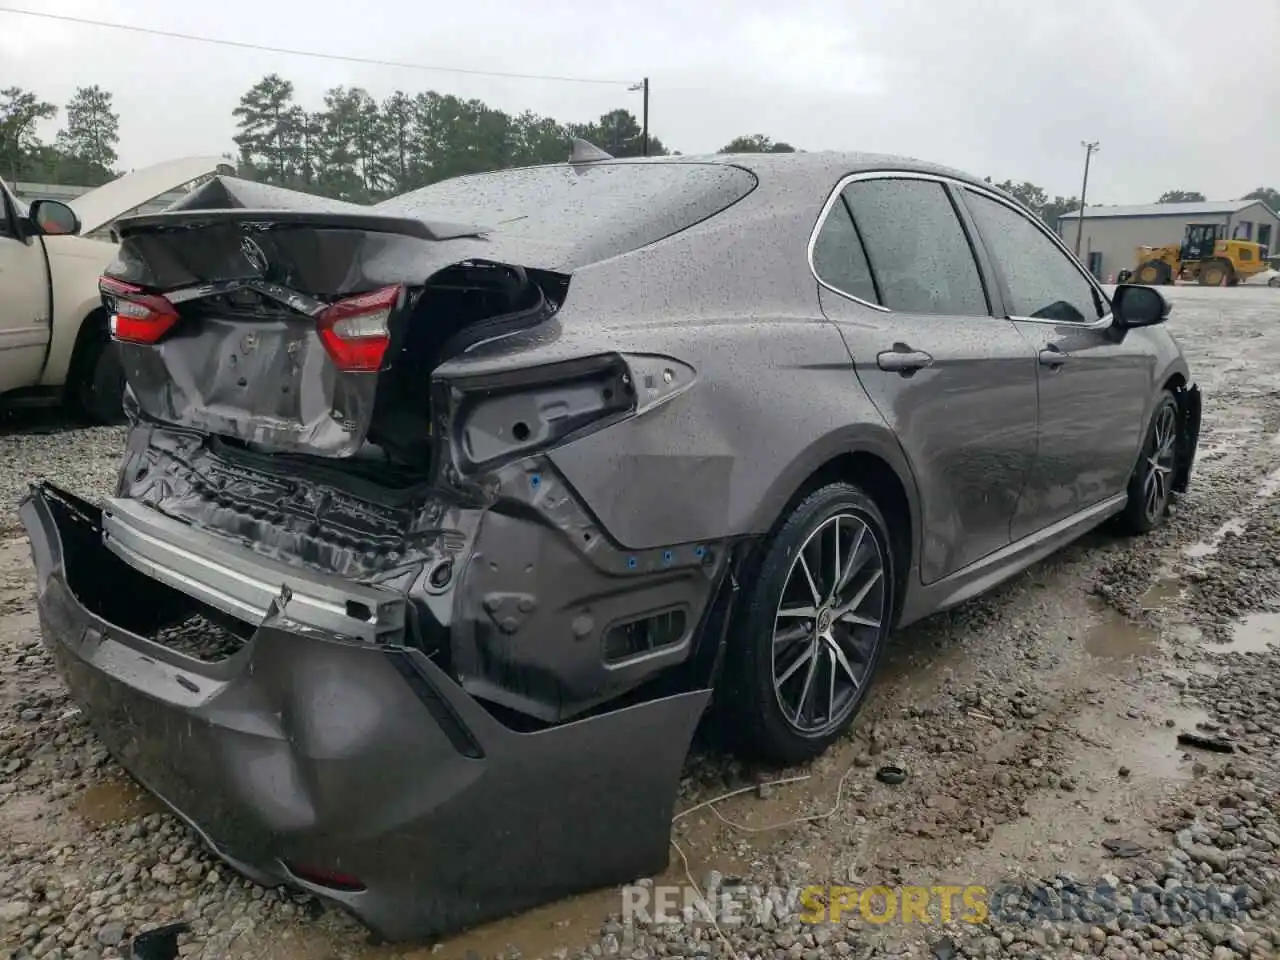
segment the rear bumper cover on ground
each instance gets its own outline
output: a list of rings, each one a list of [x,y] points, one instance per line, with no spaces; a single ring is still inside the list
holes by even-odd
[[[659,872],[667,864],[670,823],[681,764],[711,692],[697,689],[529,734],[501,725],[419,650],[351,641],[295,622],[276,603],[246,646],[219,664],[193,660],[111,621],[122,596],[163,589],[102,546],[100,510],[50,487],[34,489],[20,509],[35,559],[43,640],[100,738],[126,768],[198,831],[221,858],[263,884],[292,883],[342,903],[387,940],[419,939],[520,910],[558,897]],[[295,870],[354,878],[363,889],[320,888],[299,878]],[[109,582],[115,601],[90,586]]]
[[[1179,412],[1179,440],[1172,489],[1178,493],[1186,493],[1189,488],[1191,475],[1197,451],[1201,428],[1202,408],[1202,394],[1198,384],[1193,383],[1188,385],[1178,387],[1174,393]]]

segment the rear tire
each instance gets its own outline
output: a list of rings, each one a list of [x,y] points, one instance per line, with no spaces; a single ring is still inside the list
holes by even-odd
[[[1152,416],[1137,464],[1128,484],[1128,503],[1117,519],[1121,532],[1129,534],[1145,534],[1161,525],[1167,516],[1172,497],[1172,484],[1177,463],[1178,443],[1178,407],[1172,392],[1164,390]]]
[[[1268,280],[1268,286],[1274,288],[1280,288],[1280,277],[1273,277]]]
[[[789,765],[816,758],[845,733],[862,706],[889,634],[894,606],[894,560],[887,523],[875,502],[851,483],[832,483],[807,495],[763,544],[754,585],[737,622],[717,697],[727,733],[740,754],[770,763]]]
[[[1234,272],[1229,263],[1218,260],[1203,263],[1199,271],[1198,281],[1200,285],[1221,286],[1225,278],[1229,285],[1234,278]]]
[[[117,346],[104,329],[92,333],[92,339],[86,344],[76,374],[77,380],[74,386],[77,403],[84,415],[97,425],[116,425],[124,422],[123,401],[126,381]]]

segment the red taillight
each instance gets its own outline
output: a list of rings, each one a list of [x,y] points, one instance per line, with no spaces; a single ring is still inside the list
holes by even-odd
[[[318,318],[318,331],[323,344],[339,369],[345,372],[370,372],[379,370],[390,341],[389,319],[393,311],[401,304],[404,290],[402,285],[394,285],[336,302],[323,311]]]
[[[345,892],[359,892],[366,889],[365,884],[353,875],[327,869],[290,863],[286,863],[287,868],[297,878],[313,885],[326,887],[335,890]]]
[[[109,329],[112,337],[116,340],[143,344],[155,344],[176,324],[180,317],[174,305],[163,296],[144,293],[141,288],[110,277],[102,276],[99,282],[99,289],[110,310]]]

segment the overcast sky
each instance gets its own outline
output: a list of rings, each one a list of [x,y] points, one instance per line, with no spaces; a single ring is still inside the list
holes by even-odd
[[[945,163],[997,179],[1032,180],[1052,194],[1078,195],[1085,138],[1102,142],[1090,178],[1090,202],[1149,203],[1167,189],[1199,190],[1212,199],[1235,198],[1260,184],[1280,188],[1280,1],[1265,0],[1218,18],[1204,15],[1211,5],[1191,0],[802,0],[458,0],[220,0],[216,3],[177,3],[172,0],[0,0],[1,5],[259,43],[433,65],[611,79],[652,78],[651,131],[670,147],[688,153],[713,151],[738,134],[763,133],[803,148],[886,151]],[[244,89],[272,70],[293,81],[300,102],[317,108],[325,89],[340,84],[363,86],[379,99],[396,90],[437,89],[515,112],[527,109],[565,121],[586,121],[620,105],[640,114],[640,95],[618,85],[511,80],[352,64],[227,48],[0,14],[0,87],[22,85],[61,105],[78,85],[98,84],[113,92],[121,120],[120,166],[130,169],[177,155],[232,151],[233,109]]]

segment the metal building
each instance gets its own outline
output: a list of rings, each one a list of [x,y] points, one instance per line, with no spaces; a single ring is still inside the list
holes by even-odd
[[[1188,223],[1211,223],[1224,225],[1227,238],[1254,240],[1267,247],[1273,255],[1280,246],[1280,216],[1259,200],[1236,200],[1183,203],[1163,203],[1129,206],[1093,206],[1085,208],[1078,256],[1101,281],[1112,281],[1121,270],[1135,268],[1135,249],[1142,245],[1153,246],[1181,242]],[[1073,212],[1059,218],[1057,230],[1070,249],[1074,249],[1080,214]]]

